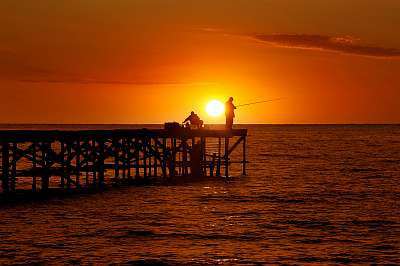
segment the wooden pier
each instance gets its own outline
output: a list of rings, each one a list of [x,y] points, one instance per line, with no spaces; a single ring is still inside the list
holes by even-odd
[[[1,196],[5,197],[14,195],[19,191],[30,191],[45,193],[51,188],[59,188],[69,190],[85,188],[97,189],[109,185],[132,181],[150,181],[154,179],[166,179],[184,176],[195,178],[199,176],[229,176],[231,163],[240,163],[242,175],[246,175],[246,144],[247,130],[243,129],[227,131],[221,130],[176,128],[178,129],[99,130],[69,131],[8,130],[0,132]],[[231,153],[241,145],[242,149],[240,159],[235,161],[231,160]]]

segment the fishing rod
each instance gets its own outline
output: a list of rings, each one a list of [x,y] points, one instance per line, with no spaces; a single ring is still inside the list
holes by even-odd
[[[275,98],[277,99],[272,99],[263,101],[253,102],[239,105],[235,106],[237,107],[241,107],[245,106],[258,104],[263,103],[276,101],[284,99],[285,98]]]

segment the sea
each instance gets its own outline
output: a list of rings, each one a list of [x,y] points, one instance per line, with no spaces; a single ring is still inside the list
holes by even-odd
[[[400,125],[237,125],[236,128],[247,128],[249,133],[247,145],[248,158],[247,175],[243,177],[238,170],[229,178],[210,178],[154,185],[116,188],[99,193],[75,195],[69,197],[44,199],[37,201],[26,201],[0,206],[0,265],[344,265],[400,265]],[[141,128],[149,125],[36,125],[3,125],[0,129],[89,129]]]

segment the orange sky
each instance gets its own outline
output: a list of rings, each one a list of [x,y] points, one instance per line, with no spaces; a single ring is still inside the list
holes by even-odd
[[[237,109],[237,123],[400,123],[400,36],[397,31],[400,26],[400,1],[396,0],[324,0],[217,0],[130,0],[57,0],[25,1],[1,0],[0,6],[0,123],[161,123],[165,121],[182,121],[191,110],[198,112],[206,122],[223,122],[224,118],[209,118],[204,111],[206,102],[215,98],[224,101],[231,95],[237,104],[281,97],[286,97],[281,101]]]

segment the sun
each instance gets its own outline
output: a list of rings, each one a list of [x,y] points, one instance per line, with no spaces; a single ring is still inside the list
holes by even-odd
[[[224,106],[221,101],[217,100],[213,100],[209,102],[206,107],[206,111],[208,114],[209,115],[215,117],[220,116],[224,111]]]

